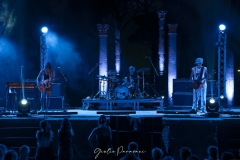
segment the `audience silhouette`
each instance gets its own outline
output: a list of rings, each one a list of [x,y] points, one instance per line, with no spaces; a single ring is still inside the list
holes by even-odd
[[[128,150],[129,152],[125,154],[125,156],[119,160],[140,160],[138,150],[138,144],[135,142],[130,142],[128,146]]]
[[[186,159],[189,160],[199,160],[199,158],[195,155],[191,155]]]
[[[166,156],[161,160],[173,160],[175,159],[171,156]]]
[[[28,160],[28,157],[30,152],[30,148],[28,146],[24,145],[20,147],[19,152],[19,160]]]
[[[62,121],[60,129],[58,131],[59,140],[58,155],[58,159],[61,160],[72,160],[73,158],[74,149],[72,141],[72,137],[74,136],[73,128],[72,130],[71,124],[68,118],[64,118]]]
[[[192,155],[192,152],[190,148],[186,147],[182,147],[180,150],[180,159],[183,160],[187,160],[188,157]]]
[[[153,148],[152,151],[152,159],[155,160],[161,160],[163,156],[163,153],[161,149],[157,147],[155,148]]]
[[[6,151],[7,153],[7,148],[4,144],[0,144],[0,160],[2,160],[2,159],[4,155]]]
[[[36,152],[35,159],[38,160],[51,160],[56,159],[56,155],[55,157],[54,152],[52,146],[52,140],[54,136],[53,132],[51,130],[51,126],[46,120],[42,120],[40,123],[41,130],[38,130],[36,134],[37,142],[37,147],[38,145]]]
[[[106,151],[111,152],[111,150],[113,150],[111,142],[112,138],[112,132],[110,127],[105,125],[107,124],[106,116],[105,115],[101,115],[99,118],[98,123],[98,127],[94,128],[91,133],[89,137],[88,138],[89,143],[91,147],[94,151],[95,157],[95,159],[112,159],[113,155],[114,154],[100,153]]]
[[[221,160],[234,160],[235,158],[234,154],[228,151],[226,151],[222,153],[221,156]]]
[[[6,151],[2,159],[3,160],[18,160],[18,155],[16,151],[9,149],[11,150]]]
[[[217,160],[218,158],[218,148],[215,146],[209,146],[207,150],[208,158],[204,160]]]

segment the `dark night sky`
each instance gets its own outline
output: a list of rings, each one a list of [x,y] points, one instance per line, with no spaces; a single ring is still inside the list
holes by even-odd
[[[40,42],[39,40],[41,27],[46,26],[58,37],[57,45],[51,52],[56,55],[58,60],[57,64],[61,64],[62,71],[67,74],[69,81],[66,83],[67,87],[67,96],[66,101],[72,106],[81,106],[81,99],[91,94],[91,76],[87,74],[95,65],[98,61],[98,50],[98,34],[96,24],[103,22],[89,4],[89,0],[1,0],[0,19],[1,48],[0,52],[1,66],[0,72],[1,76],[0,81],[0,86],[2,89],[0,93],[1,101],[1,106],[5,95],[5,81],[18,81],[20,76],[20,66],[24,65],[24,75],[26,79],[35,79],[40,69],[39,55],[40,51],[39,46]],[[162,0],[158,8],[167,10],[165,24],[178,24],[177,36],[178,78],[188,78],[190,73],[190,69],[193,65],[195,58],[200,57],[204,57],[204,64],[210,70],[217,69],[217,61],[216,57],[217,51],[215,44],[218,34],[218,25],[222,23],[226,24],[228,37],[227,42],[227,48],[233,52],[235,57],[235,99],[240,99],[240,92],[236,90],[239,88],[240,74],[236,72],[240,67],[239,61],[240,39],[240,24],[239,20],[240,16],[240,2],[237,0]],[[138,69],[151,66],[148,60],[143,57],[150,55],[154,57],[157,53],[153,53],[149,47],[140,43],[129,41],[129,37],[135,33],[141,26],[137,25],[133,20],[123,29],[121,38],[122,62],[122,72],[132,65]],[[108,51],[109,69],[114,69],[114,26],[110,26],[108,37]],[[158,93],[166,93],[166,83],[167,73],[162,77],[156,79],[159,84]],[[158,23],[157,14],[153,13],[149,13],[153,19],[152,24],[148,24],[146,34],[158,35],[158,32],[154,33],[148,33],[152,26],[154,27]],[[97,80],[94,80],[94,91],[97,91]],[[93,72],[94,78],[98,73],[98,69]],[[240,105],[240,102],[236,100],[234,105]],[[167,31],[166,33],[166,43],[167,41]]]

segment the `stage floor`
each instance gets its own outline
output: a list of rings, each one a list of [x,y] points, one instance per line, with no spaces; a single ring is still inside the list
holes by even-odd
[[[181,109],[175,110],[177,109],[161,110],[84,110],[80,109],[81,107],[78,109],[70,109],[65,112],[61,110],[48,110],[48,112],[43,112],[31,114],[28,114],[28,117],[17,117],[17,112],[5,114],[0,114],[1,118],[11,119],[16,118],[61,118],[65,116],[66,116],[72,119],[78,119],[97,120],[100,115],[105,114],[107,117],[111,115],[137,117],[154,117],[175,118],[173,117],[182,118],[200,118],[204,119],[208,118],[212,118],[213,117],[208,117],[207,114],[202,113],[198,112],[196,114],[192,113],[189,113],[189,109]],[[219,112],[219,116],[216,117],[219,118],[240,118],[240,107],[234,107],[230,108],[226,108]]]

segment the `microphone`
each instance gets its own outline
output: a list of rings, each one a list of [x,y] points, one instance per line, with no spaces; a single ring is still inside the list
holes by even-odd
[[[150,58],[150,56],[145,56],[145,58]]]

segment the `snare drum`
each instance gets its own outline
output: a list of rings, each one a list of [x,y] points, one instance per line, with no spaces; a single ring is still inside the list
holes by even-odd
[[[126,99],[129,95],[129,91],[127,87],[125,86],[118,86],[115,90],[115,97],[118,99]]]

